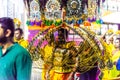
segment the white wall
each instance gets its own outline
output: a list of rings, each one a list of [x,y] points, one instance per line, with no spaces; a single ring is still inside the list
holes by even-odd
[[[0,0],[0,17],[4,17],[7,16],[7,1],[9,0]]]
[[[26,22],[27,18],[26,19],[26,14],[24,6],[23,0],[0,0],[0,17],[7,17],[16,18],[20,20],[21,22],[21,26],[20,26],[24,31],[24,35],[26,40],[28,37],[28,31],[26,26]]]

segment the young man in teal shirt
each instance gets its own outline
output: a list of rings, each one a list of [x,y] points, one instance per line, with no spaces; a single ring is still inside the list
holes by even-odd
[[[2,17],[4,18],[0,18],[0,45],[1,43],[0,48],[0,80],[30,80],[31,74],[32,61],[31,59],[28,51],[18,44],[13,42],[14,30],[14,24],[13,19],[6,17]]]

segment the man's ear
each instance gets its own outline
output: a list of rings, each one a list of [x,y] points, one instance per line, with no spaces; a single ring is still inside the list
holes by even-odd
[[[11,30],[7,29],[5,35],[7,37],[9,37],[11,33]]]

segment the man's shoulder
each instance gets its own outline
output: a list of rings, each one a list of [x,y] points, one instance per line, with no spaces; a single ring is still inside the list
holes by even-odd
[[[17,50],[15,54],[18,56],[24,57],[28,57],[31,58],[30,55],[31,54],[27,51],[28,50],[24,48],[19,44],[17,44],[16,49]]]
[[[28,53],[28,51],[23,47],[19,44],[17,43],[15,43],[15,51],[17,52],[21,52]]]

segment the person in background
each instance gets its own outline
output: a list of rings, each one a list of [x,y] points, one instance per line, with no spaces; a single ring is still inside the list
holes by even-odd
[[[13,41],[14,35],[14,24],[13,19],[12,19],[8,17],[4,17],[0,18],[0,45],[1,43],[0,48],[0,80],[30,80],[31,74],[32,61],[28,51],[22,47],[17,43],[14,43],[14,39]]]
[[[116,65],[117,61],[120,57],[120,39],[118,38],[117,38],[114,43],[114,47],[116,48],[112,51],[112,60],[114,64],[112,69],[111,70],[110,69],[108,73],[109,77],[108,75],[108,80],[111,79],[116,79],[120,80],[120,78],[117,77],[120,77],[120,71],[116,69]]]
[[[120,78],[117,77],[120,77],[120,71],[117,70],[116,65],[117,62],[120,57],[120,39],[118,38],[116,38],[114,42],[114,50],[112,50],[112,55],[111,60],[112,58],[113,67],[111,69],[107,69],[103,71],[104,73],[102,80],[120,80]]]
[[[27,48],[28,44],[28,41],[26,40],[24,40],[23,35],[23,30],[20,28],[16,28],[14,34],[14,41],[19,43],[22,47]]]
[[[108,31],[104,33],[101,37],[102,40],[108,45],[111,52],[114,50],[114,44],[113,46],[114,38],[113,38],[115,35],[115,33],[112,34],[107,37],[106,35]]]
[[[49,73],[49,72],[51,69],[51,67],[53,71],[54,69],[54,75],[52,79],[50,80],[73,80],[74,73],[76,72],[77,66],[76,62],[78,61],[76,61],[77,59],[76,60],[77,51],[75,47],[74,48],[75,44],[75,43],[71,41],[69,42],[67,42],[68,34],[68,33],[67,29],[63,28],[59,28],[58,31],[58,41],[55,42],[55,46],[52,54],[51,61],[51,66],[50,64],[49,69],[47,73]]]
[[[105,47],[105,49],[108,53],[109,51],[109,56],[112,56],[112,52],[114,49],[114,43],[113,45],[114,38],[113,38],[115,34],[113,32],[111,35],[107,35],[108,33],[108,31],[106,31],[102,36],[100,39],[101,39],[102,42],[103,40],[103,44]],[[97,77],[100,79],[98,80],[108,80],[108,76],[110,76],[108,74],[110,67],[109,70],[107,66],[103,69],[99,69],[100,71]],[[111,57],[109,57],[110,59],[111,62]],[[104,64],[106,65],[108,64]]]
[[[42,80],[47,80],[47,77],[46,79],[48,72],[47,74],[47,70],[49,70],[49,65],[50,67],[49,61],[51,60],[49,60],[52,55],[52,54],[54,47],[54,34],[52,33],[53,34],[48,34],[50,35],[46,36],[46,39],[48,43],[48,44],[44,46],[42,50],[43,50],[42,57],[42,58],[44,62],[42,72]],[[50,80],[52,80],[53,75],[54,77],[54,72],[52,69],[50,72]],[[42,51],[41,50],[41,52],[42,52]]]

